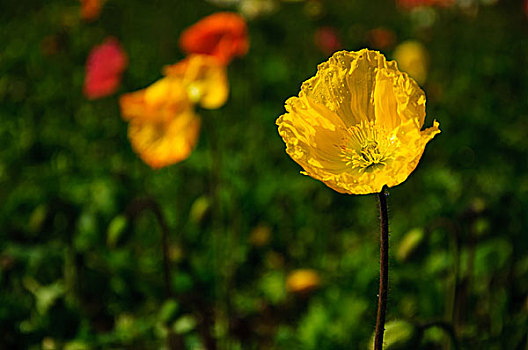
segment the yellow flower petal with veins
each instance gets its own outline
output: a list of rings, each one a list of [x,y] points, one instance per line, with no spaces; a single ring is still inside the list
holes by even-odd
[[[192,102],[200,104],[203,108],[210,109],[215,109],[221,107],[227,100],[229,93],[229,88],[226,70],[225,66],[221,65],[215,58],[204,55],[192,55],[187,58],[173,65],[164,67],[164,74],[169,77],[180,79],[185,87]]]
[[[425,95],[416,82],[405,73],[399,71],[394,61],[387,61],[380,52],[364,49],[357,52],[340,51],[335,53],[329,60],[319,65],[316,75],[302,84],[299,96],[288,99],[285,106],[287,113],[276,119],[280,135],[286,144],[286,152],[304,169],[304,173],[323,182],[328,186],[341,193],[360,194],[379,193],[384,186],[393,187],[403,182],[416,167],[427,144],[440,131],[435,120],[431,128],[421,131],[425,116]]]

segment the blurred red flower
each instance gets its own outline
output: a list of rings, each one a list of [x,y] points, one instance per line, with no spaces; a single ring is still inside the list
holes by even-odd
[[[105,40],[103,44],[95,47],[91,51],[86,64],[86,72],[84,84],[84,95],[90,99],[94,99],[106,96],[115,92],[119,85],[122,73],[128,64],[128,59],[126,54],[121,47],[117,39],[109,37]]]
[[[416,7],[423,6],[429,6],[448,7],[452,6],[455,4],[455,0],[396,0],[398,6],[405,9],[412,9]]]
[[[396,41],[396,34],[392,31],[388,29],[382,27],[378,27],[371,30],[367,33],[367,39],[371,47],[377,49],[386,49],[394,45]]]
[[[317,28],[314,34],[314,42],[317,48],[322,52],[327,55],[329,55],[343,48],[339,35],[336,29],[332,27],[325,26]]]
[[[185,30],[181,35],[180,40],[180,47],[187,53],[201,54],[213,56],[218,59],[221,64],[228,64],[234,57],[245,55],[249,48],[249,41],[247,33],[247,28],[245,20],[237,14],[228,12],[219,12],[206,17]]]

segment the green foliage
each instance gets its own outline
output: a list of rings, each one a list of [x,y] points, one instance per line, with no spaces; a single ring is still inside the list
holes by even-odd
[[[397,43],[409,39],[420,40],[430,53],[429,73],[426,83],[428,126],[437,118],[443,132],[429,144],[418,167],[406,182],[390,191],[391,262],[387,342],[416,341],[422,349],[438,349],[451,342],[445,330],[432,328],[415,335],[413,326],[444,319],[456,331],[462,349],[520,349],[526,347],[528,277],[528,162],[528,118],[527,21],[520,1],[460,1],[453,7],[402,11],[390,0],[281,2],[273,14],[248,21],[251,43],[249,54],[229,65],[230,100],[217,111],[199,111],[203,125],[198,146],[187,161],[159,170],[151,170],[134,154],[127,139],[127,124],[119,117],[118,94],[143,88],[159,78],[161,68],[184,57],[177,43],[182,30],[202,17],[225,8],[200,0],[106,1],[100,18],[90,23],[79,20],[79,2],[68,1],[7,0],[0,3],[0,227],[0,349],[153,349],[165,346],[168,337],[187,349],[209,349],[215,337],[220,349],[367,349],[375,326],[378,284],[378,226],[374,197],[339,195],[311,178],[299,174],[300,167],[287,156],[275,125],[285,100],[299,91],[301,83],[315,73],[316,65],[326,59],[313,43],[315,29],[334,25],[348,51],[373,45],[369,30],[380,27],[393,31],[397,42],[382,49],[390,58]],[[90,102],[82,94],[86,58],[91,49],[109,35],[119,38],[131,61],[117,94]],[[300,267],[318,270],[324,283],[311,293],[296,294],[285,291],[287,274]],[[159,216],[168,225],[168,287],[165,280]],[[263,227],[271,232],[254,241],[250,233]]]
[[[383,348],[387,350],[403,350],[416,348],[419,340],[419,332],[416,326],[408,322],[401,320],[396,320],[386,323],[383,344]],[[370,349],[374,349],[374,335],[372,336],[370,345]]]

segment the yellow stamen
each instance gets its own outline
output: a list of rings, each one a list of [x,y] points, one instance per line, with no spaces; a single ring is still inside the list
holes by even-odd
[[[395,147],[395,141],[389,137],[386,132],[372,122],[363,122],[349,128],[341,146],[342,154],[346,161],[347,166],[358,169],[361,172],[369,171],[376,167],[386,165],[388,161],[392,160],[391,154]]]

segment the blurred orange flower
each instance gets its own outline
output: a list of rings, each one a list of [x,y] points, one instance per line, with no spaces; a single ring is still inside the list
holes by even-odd
[[[102,7],[103,0],[80,0],[81,4],[81,17],[82,19],[90,21],[90,20],[94,20],[99,17]]]
[[[128,135],[134,150],[146,164],[155,169],[161,168],[169,165],[177,163],[189,157],[197,142],[201,123],[200,119],[196,116],[191,108],[187,108],[171,120],[163,122],[145,122],[138,120],[132,120],[129,126]]]
[[[88,57],[86,65],[86,72],[84,84],[84,92],[85,96],[91,99],[95,99],[109,95],[115,92],[119,85],[122,73],[128,64],[128,59],[126,54],[121,47],[116,38],[107,38],[104,43],[93,48]]]
[[[161,79],[150,86],[139,91],[122,95],[120,99],[121,112],[123,119],[130,121],[128,135],[133,148],[143,161],[153,168],[159,168],[176,163],[185,159],[189,156],[196,143],[200,126],[200,120],[194,113],[193,106],[180,80],[167,77]]]
[[[121,112],[123,119],[130,121],[135,120],[145,122],[167,122],[171,120],[176,116],[191,107],[193,106],[187,96],[187,93],[180,79],[166,77],[157,81],[148,87],[144,89],[134,92],[125,94],[120,97]]]
[[[192,55],[187,58],[173,65],[166,66],[163,71],[165,76],[179,79],[189,95],[190,100],[194,103],[199,103],[203,108],[210,109],[215,109],[221,107],[227,100],[229,92],[229,87],[226,70],[225,66],[221,65],[217,60],[209,56],[203,55]]]
[[[203,54],[213,56],[222,64],[228,64],[234,57],[245,55],[249,48],[249,40],[247,34],[247,28],[245,20],[237,14],[228,12],[219,12],[206,17],[185,30],[181,35],[180,40],[180,45],[183,51],[187,53]]]
[[[193,55],[175,64],[164,68],[164,77],[142,90],[122,95],[120,99],[121,112],[123,119],[130,121],[129,130],[129,138],[134,149],[139,155],[143,161],[153,168],[159,168],[173,164],[183,160],[189,156],[197,142],[200,126],[200,119],[194,112],[194,104],[198,103],[205,108],[218,108],[226,102],[228,95],[228,85],[225,66],[219,64],[216,59],[202,55]]]
[[[321,284],[321,279],[317,271],[310,269],[299,269],[295,270],[288,275],[286,282],[286,288],[289,292],[296,293],[302,293],[314,290]]]

